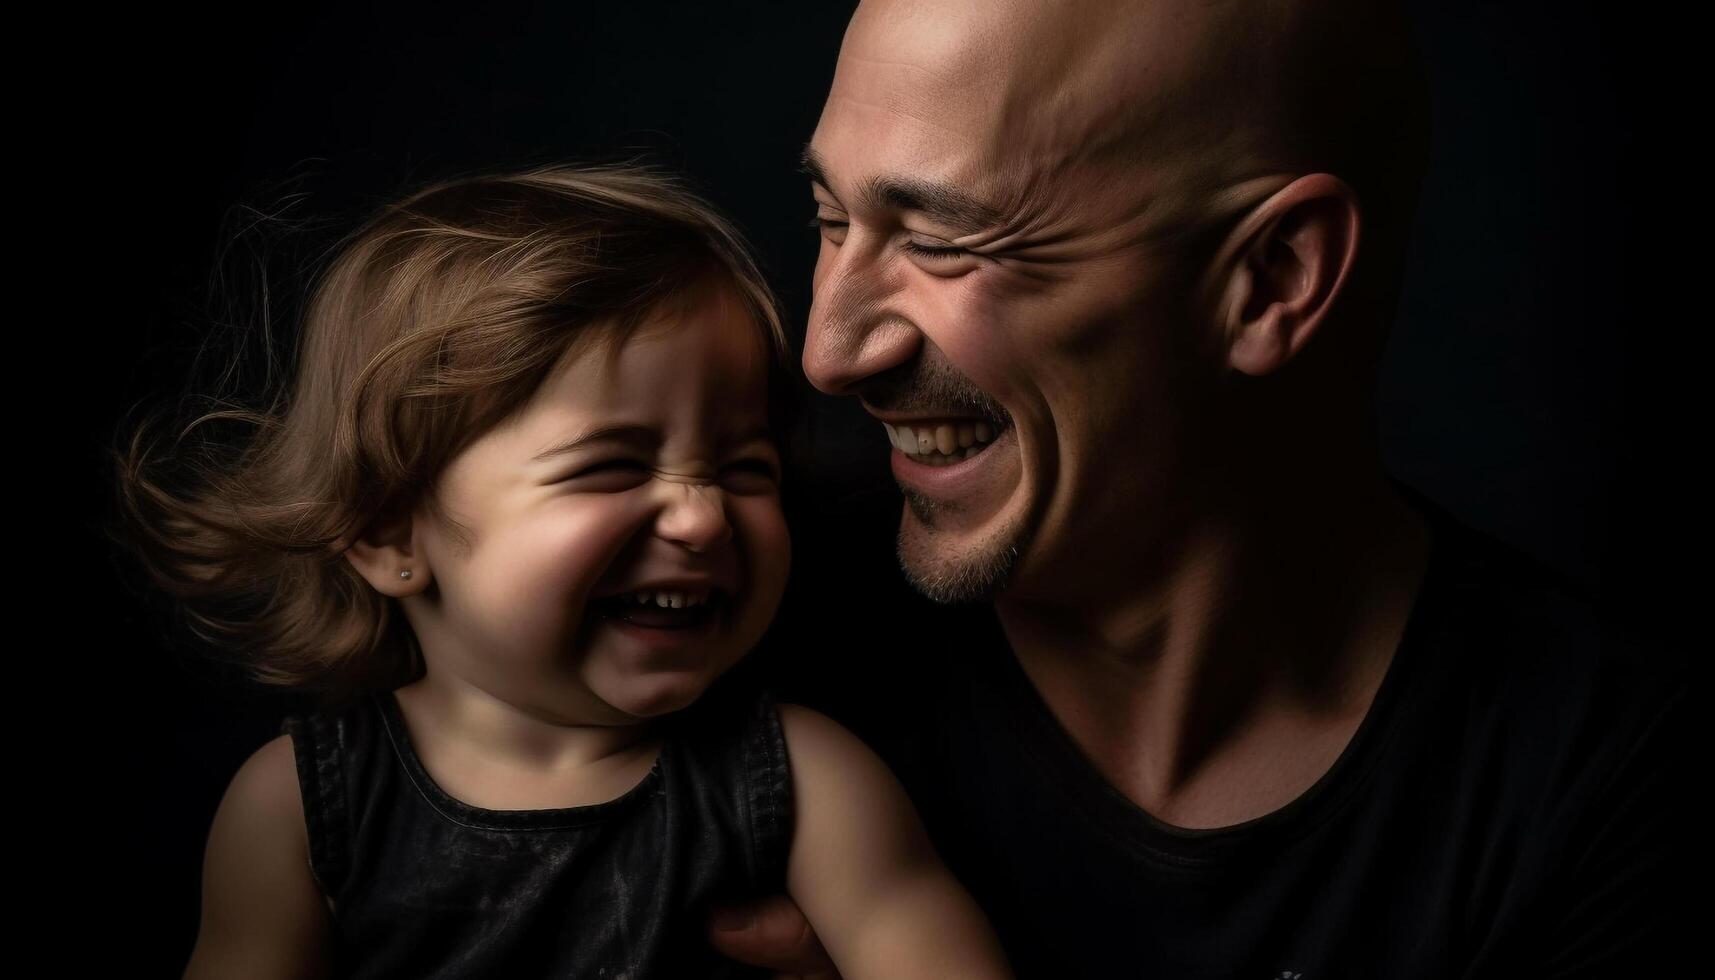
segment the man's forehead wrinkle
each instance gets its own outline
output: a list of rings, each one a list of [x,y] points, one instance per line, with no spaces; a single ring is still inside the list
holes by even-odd
[[[1279,164],[1297,163],[1296,155],[1278,151],[1282,119],[1270,109],[1282,94],[1257,90],[1280,69],[1281,43],[1273,37],[1316,0],[1270,3],[1263,0],[1074,0],[1068,4],[1004,3],[999,0],[865,0],[848,36],[833,95],[867,103],[884,118],[901,120],[906,176],[964,187],[1007,218],[970,243],[1001,248],[1008,242],[1053,246],[1080,237],[1111,242],[1116,236],[1140,243],[1176,234],[1200,218],[1207,194]],[[838,174],[842,180],[861,180],[888,174]]]
[[[1087,185],[1074,172],[1086,166],[1137,160],[1141,146],[1151,157],[1174,145],[1162,93],[1174,90],[1174,76],[1183,74],[1174,47],[1148,43],[1167,30],[1158,21],[1178,13],[1171,4],[1131,4],[1128,9],[1144,8],[1144,15],[1115,16],[1105,5],[1084,3],[1071,12],[1049,9],[1056,5],[1020,4],[994,18],[983,16],[958,23],[970,36],[949,41],[949,30],[935,32],[954,67],[942,73],[959,88],[895,91],[892,109],[950,131],[949,116],[966,132],[961,172],[937,175],[981,188],[984,199],[1014,218],[1006,230],[1014,236],[1068,211],[1066,198]],[[956,11],[963,6],[955,2],[935,9]],[[985,14],[1002,5],[989,0]],[[1078,16],[1092,7],[1096,16]]]
[[[989,90],[979,83],[964,85],[926,81],[914,76],[934,74],[923,70],[906,79],[898,78],[897,64],[889,63],[893,76],[857,71],[849,72],[843,77],[838,73],[828,98],[829,106],[843,102],[856,107],[873,111],[875,120],[907,121],[944,134],[953,145],[974,141],[983,132],[988,111],[986,104],[992,100]]]
[[[904,2],[869,2],[858,5],[843,42],[839,60],[860,59],[883,64],[897,64],[933,73],[941,83],[958,87],[983,83],[988,74],[987,65],[991,52],[1004,49],[1017,32],[1011,29],[1009,10],[1034,4],[1010,4],[1002,0],[977,0],[968,3],[957,0],[908,0]]]
[[[970,79],[961,80],[954,74],[898,57],[883,57],[877,54],[852,53],[841,57],[836,67],[836,81],[841,66],[849,63],[887,69],[899,69],[928,76],[922,81],[945,87],[960,87],[973,83]]]
[[[1013,112],[1028,118],[1012,141],[1015,146],[1035,138],[1041,159],[1033,188],[1087,187],[1091,173],[1115,189],[1102,200],[1115,225],[1133,230],[1141,243],[1169,240],[1221,219],[1231,210],[1229,191],[1257,178],[1309,166],[1283,109],[1290,97],[1276,89],[1287,55],[1279,39],[1306,4],[1244,2],[1218,4],[1136,3],[1108,19],[1110,30],[1090,41],[1053,84],[1022,94],[1027,101]],[[1087,174],[1082,180],[1065,177],[1081,168]]]
[[[1034,73],[1026,72],[1033,43],[1028,21],[1045,16],[1036,2],[1011,3],[1006,0],[909,0],[893,2],[871,0],[860,5],[846,36],[835,74],[835,89],[856,78],[872,84],[881,79],[892,83],[875,96],[878,108],[907,115],[938,128],[973,139],[993,129],[1003,91],[1040,85]]]

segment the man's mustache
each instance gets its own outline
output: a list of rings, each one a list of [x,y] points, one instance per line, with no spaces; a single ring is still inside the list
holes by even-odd
[[[939,356],[924,355],[868,379],[859,386],[857,392],[865,404],[877,411],[928,415],[975,416],[990,420],[999,428],[1011,425],[1011,416],[1004,407]]]

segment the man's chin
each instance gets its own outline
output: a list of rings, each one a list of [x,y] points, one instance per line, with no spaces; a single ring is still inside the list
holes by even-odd
[[[963,536],[935,527],[939,504],[908,489],[904,491],[907,512],[903,515],[897,543],[897,552],[902,572],[911,586],[932,601],[944,604],[972,603],[991,599],[1004,588],[1021,551],[1016,526],[1009,525],[971,541],[958,541]]]

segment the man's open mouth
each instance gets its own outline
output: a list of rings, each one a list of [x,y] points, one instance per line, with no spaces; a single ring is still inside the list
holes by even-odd
[[[1005,424],[985,419],[965,419],[925,420],[906,423],[882,423],[892,445],[913,461],[932,466],[947,466],[978,455],[1004,431]]]
[[[698,628],[710,622],[724,610],[729,600],[722,590],[686,591],[650,590],[624,593],[595,600],[593,606],[600,615],[636,626],[668,630],[685,630]]]

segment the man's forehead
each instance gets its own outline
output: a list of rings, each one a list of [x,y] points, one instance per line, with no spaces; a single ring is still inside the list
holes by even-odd
[[[1090,0],[1068,3],[1008,3],[992,0],[868,0],[859,7],[846,36],[815,145],[827,163],[843,171],[845,162],[885,148],[897,164],[940,181],[985,183],[1042,176],[1144,139],[1196,63],[1196,49],[1205,39],[1198,23],[1176,2]]]

